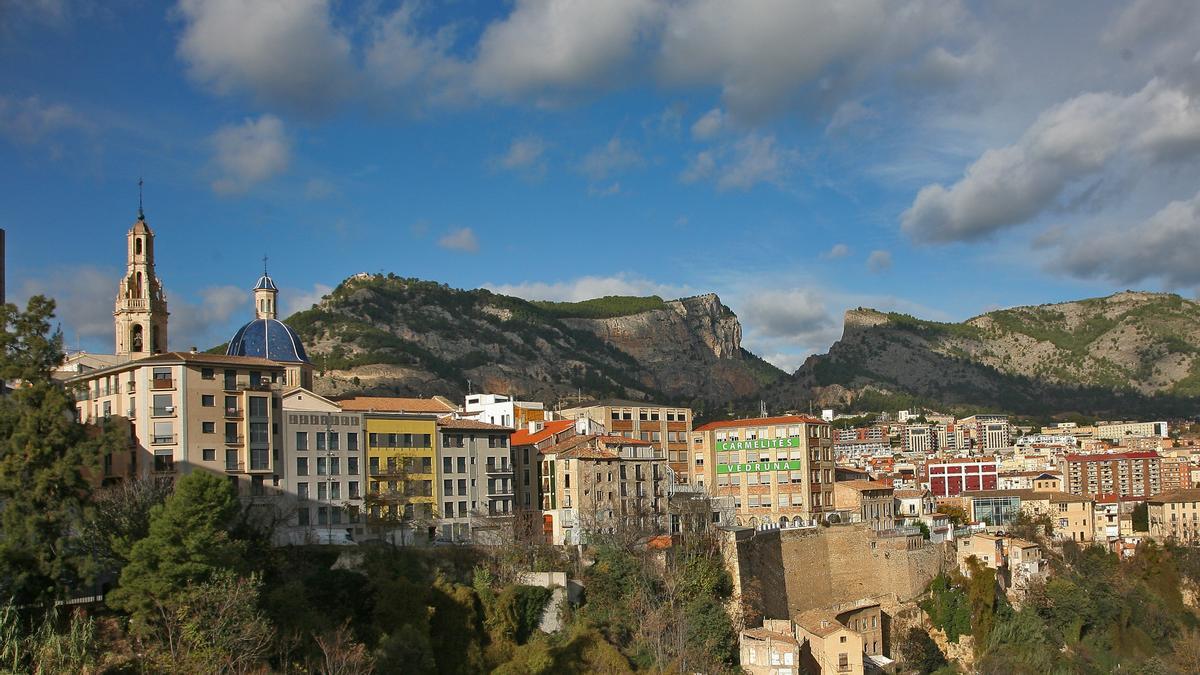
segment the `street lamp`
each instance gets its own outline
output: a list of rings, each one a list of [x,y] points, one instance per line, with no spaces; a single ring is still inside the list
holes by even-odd
[[[327,545],[332,545],[332,516],[333,512],[332,483],[332,458],[337,455],[333,450],[333,443],[332,439],[333,433],[329,416],[326,416],[326,446],[324,456],[326,459],[326,474],[325,478],[326,488],[326,496],[327,508],[326,512],[327,532]]]

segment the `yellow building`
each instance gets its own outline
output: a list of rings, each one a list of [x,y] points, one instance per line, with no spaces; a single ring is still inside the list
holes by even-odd
[[[437,419],[453,411],[454,407],[441,399],[358,397],[340,401],[343,410],[362,412],[365,428],[368,489],[366,499],[369,525],[376,534],[399,531],[402,538],[408,538],[410,533],[434,527],[434,520],[440,516],[434,486],[438,484]]]

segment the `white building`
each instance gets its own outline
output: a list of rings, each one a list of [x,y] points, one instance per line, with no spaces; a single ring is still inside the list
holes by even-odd
[[[511,429],[526,428],[529,422],[545,420],[544,403],[534,401],[515,401],[511,396],[495,394],[468,394],[465,399],[462,417],[472,419],[489,424],[507,427]]]

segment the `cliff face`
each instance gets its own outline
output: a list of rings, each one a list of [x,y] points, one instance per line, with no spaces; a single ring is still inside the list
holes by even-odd
[[[843,336],[825,355],[811,357],[794,376],[795,386],[822,403],[844,405],[867,390],[912,396],[935,403],[983,406],[1019,411],[1119,411],[1124,407],[1170,410],[1191,406],[1191,399],[1200,393],[1200,334],[1194,329],[1200,319],[1200,304],[1169,294],[1125,292],[1102,298],[993,311],[960,323],[937,323],[863,308],[847,311]]]
[[[313,362],[323,373],[316,381],[320,393],[389,392],[420,395],[465,393],[468,380],[475,391],[511,392],[552,403],[564,396],[584,395],[666,399],[685,403],[720,404],[753,394],[764,384],[787,376],[741,348],[741,328],[736,316],[713,294],[663,302],[657,298],[606,298],[588,303],[533,303],[483,290],[464,291],[429,282],[393,277],[358,275],[344,282],[315,308],[287,319],[304,339]]]

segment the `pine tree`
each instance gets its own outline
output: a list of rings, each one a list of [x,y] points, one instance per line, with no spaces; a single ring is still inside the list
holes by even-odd
[[[228,480],[211,474],[196,470],[177,481],[175,492],[163,504],[152,509],[148,536],[134,544],[128,563],[121,573],[119,587],[108,596],[111,605],[130,614],[133,629],[142,635],[162,627],[162,617],[176,611],[178,604],[185,598],[187,587],[206,583],[222,572],[242,573],[244,545],[230,537],[228,528],[238,514],[239,504]]]
[[[74,402],[70,393],[52,379],[52,372],[63,360],[61,331],[50,331],[55,302],[42,296],[34,296],[23,312],[11,304],[0,307],[0,379],[13,389],[0,397],[0,597],[13,599],[18,605],[48,601],[79,589],[84,581],[81,570],[85,556],[72,538],[86,509],[89,487],[85,472],[97,466],[102,451],[127,441],[111,430],[92,435],[74,419]]]

